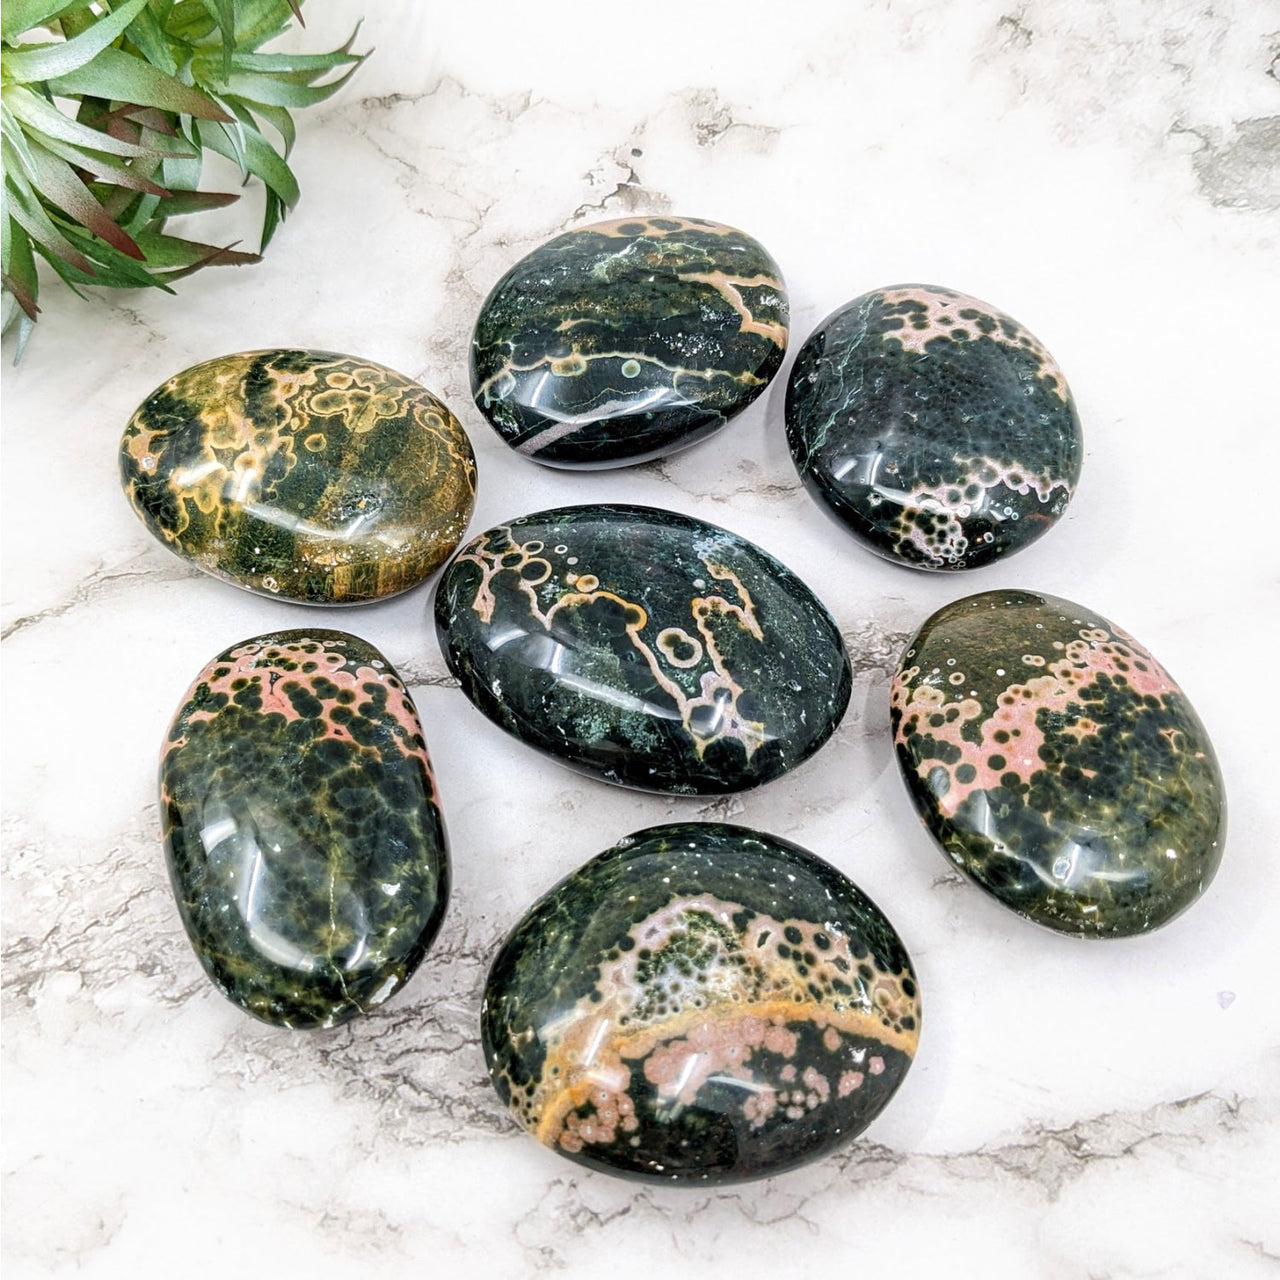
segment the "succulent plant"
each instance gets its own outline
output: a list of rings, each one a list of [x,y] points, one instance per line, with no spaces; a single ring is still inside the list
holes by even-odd
[[[321,54],[263,53],[260,48],[302,16],[295,0],[5,0],[0,19],[0,122],[3,189],[0,217],[4,331],[17,324],[19,355],[39,312],[36,258],[41,256],[69,286],[169,287],[173,281],[208,264],[254,262],[298,197],[298,184],[287,162],[296,135],[291,110],[321,102],[343,85],[366,55],[351,53],[355,32],[341,48]],[[168,218],[223,207],[238,195],[199,190],[203,156],[209,151],[225,156],[265,185],[266,197],[258,254],[187,239],[165,232]]]

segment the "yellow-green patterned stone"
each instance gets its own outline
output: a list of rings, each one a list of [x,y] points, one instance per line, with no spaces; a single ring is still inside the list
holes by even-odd
[[[450,555],[465,531],[474,504],[475,464],[470,442],[450,409],[418,383],[367,359],[318,351],[282,349],[228,355],[194,366],[172,377],[142,402],[124,431],[119,457],[125,493],[144,524],[167,548],[217,577],[254,592],[312,604],[358,603],[396,594],[420,583]]]

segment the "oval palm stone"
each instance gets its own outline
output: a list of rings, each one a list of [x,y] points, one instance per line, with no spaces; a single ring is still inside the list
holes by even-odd
[[[606,781],[657,792],[714,795],[764,784],[806,759],[828,740],[846,709],[852,685],[848,658],[836,623],[806,585],[762,549],[736,535],[688,516],[640,506],[601,504],[544,510],[493,528],[468,543],[448,566],[437,588],[435,615],[441,647],[467,698],[494,723],[530,746]]]
[[[474,503],[475,467],[469,440],[449,409],[417,383],[368,360],[318,351],[272,350],[225,356],[193,367],[168,380],[137,409],[124,432],[119,456],[124,489],[137,515],[165,546],[209,573],[252,591],[312,604],[348,604],[388,596],[415,586],[447,559],[464,534]]]
[[[909,1069],[920,1034],[920,1004],[914,972],[900,938],[877,906],[835,868],[789,841],[731,825],[679,823],[642,830],[582,866],[531,907],[505,942],[489,971],[482,1014],[482,1038],[491,1079],[521,1124],[541,1142],[574,1161],[625,1176],[664,1181],[730,1182],[775,1174],[825,1155],[860,1133],[886,1105]]]
[[[927,827],[956,866],[1005,905],[1049,928],[1084,937],[1116,937],[1142,933],[1163,925],[1195,902],[1215,874],[1223,849],[1226,813],[1222,779],[1206,731],[1184,694],[1150,653],[1111,622],[1067,600],[1006,589],[968,597],[942,608],[925,622],[906,650],[892,685],[892,720],[897,757],[910,793]]]
[[[471,382],[476,404],[509,446],[543,464],[569,468],[613,467],[664,456],[706,437],[751,403],[780,368],[787,340],[788,302],[779,267],[755,239],[730,227],[694,218],[635,217],[581,227],[556,237],[520,260],[493,288],[477,319],[471,350]]]
[[[1083,448],[1079,419],[1063,373],[1042,345],[1018,323],[987,304],[948,289],[907,284],[863,294],[828,317],[803,346],[790,376],[786,406],[787,440],[802,481],[819,503],[877,554],[917,569],[973,569],[1015,552],[1041,536],[1061,516],[1079,480]]]
[[[344,632],[309,629],[272,633],[235,645],[214,659],[197,677],[170,725],[160,767],[161,811],[169,873],[186,932],[210,979],[227,998],[263,1021],[293,1027],[333,1026],[381,1003],[408,980],[434,940],[445,912],[450,877],[443,817],[419,720],[408,692],[381,654],[369,644]]]

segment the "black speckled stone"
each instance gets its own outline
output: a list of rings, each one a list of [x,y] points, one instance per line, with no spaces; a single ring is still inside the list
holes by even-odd
[[[468,437],[447,407],[418,383],[369,360],[319,351],[276,349],[223,356],[186,369],[155,390],[135,412],[124,430],[118,458],[124,490],[137,516],[165,547],[212,575],[251,591],[308,604],[353,604],[397,594],[419,584],[448,558],[463,536],[474,504],[475,464]]]
[[[169,873],[185,929],[210,979],[228,999],[265,1022],[293,1027],[334,1026],[384,1001],[410,978],[438,932],[446,908],[450,876],[443,820],[418,717],[404,685],[376,648],[343,632],[309,629],[268,634],[236,645],[215,658],[197,677],[170,725],[160,767],[161,809]]]
[[[833,516],[880,556],[915,568],[941,570],[974,569],[1015,552],[1041,536],[1063,513],[1079,480],[1083,451],[1079,419],[1063,373],[1040,343],[1014,320],[984,303],[942,287],[907,284],[863,294],[825,319],[801,349],[789,380],[786,411],[787,435],[794,462],[808,490]]]
[[[845,711],[852,687],[849,662],[839,631],[825,608],[804,583],[760,548],[734,534],[685,515],[639,506],[600,504],[541,511],[489,530],[463,547],[441,577],[436,596],[435,623],[449,667],[474,705],[507,733],[583,772],[639,790],[709,795],[740,790],[769,781],[808,758],[828,740]]]
[[[528,911],[501,948],[489,974],[482,1013],[482,1042],[494,1085],[523,1126],[547,1146],[576,1162],[626,1177],[665,1182],[722,1183],[769,1176],[821,1157],[851,1140],[875,1118],[901,1084],[917,1048],[921,1014],[916,978],[903,944],[883,913],[837,869],[788,841],[733,825],[685,823],[656,827],[631,835],[566,878]]]
[[[1223,783],[1207,733],[1185,696],[1150,653],[1110,622],[1068,600],[1007,589],[963,598],[932,615],[909,644],[892,685],[892,718],[897,756],[910,793],[927,827],[956,866],[1005,905],[1050,929],[1083,937],[1119,937],[1147,932],[1168,922],[1196,901],[1216,873],[1225,840],[1226,812]]]
[[[755,400],[781,365],[787,339],[788,303],[779,267],[756,240],[732,228],[706,220],[671,217],[634,217],[576,228],[540,246],[508,271],[483,304],[472,339],[471,382],[477,406],[506,442],[519,452],[549,466],[576,468],[615,467],[667,455],[706,437]]]

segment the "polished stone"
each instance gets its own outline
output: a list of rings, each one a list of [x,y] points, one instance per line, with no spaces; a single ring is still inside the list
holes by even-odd
[[[908,645],[891,687],[892,719],[897,756],[910,793],[926,825],[957,867],[1004,904],[1042,925],[1080,937],[1116,937],[1143,933],[1165,924],[1196,901],[1214,876],[1222,854],[1227,819],[1223,783],[1208,735],[1184,694],[1150,653],[1112,623],[1072,602],[1026,591],[1000,590],[960,599],[931,616]]]
[[[420,385],[371,361],[318,351],[272,350],[226,356],[197,365],[171,378],[140,406],[125,429],[120,450],[121,481],[137,515],[162,544],[213,575],[255,592],[313,604],[351,604],[403,592],[419,583],[450,556],[465,531],[474,504],[475,466],[469,439],[448,409]]]
[[[161,811],[170,879],[188,936],[210,979],[228,999],[263,1021],[293,1027],[333,1026],[379,1004],[409,980],[440,928],[449,892],[449,867],[443,819],[421,727],[409,694],[387,661],[371,645],[343,632],[309,629],[268,634],[230,647],[200,672],[171,723],[161,759]]]
[[[805,760],[828,740],[846,709],[852,687],[849,661],[836,623],[808,587],[763,550],[735,534],[688,516],[636,505],[596,504],[538,512],[490,529],[464,546],[442,575],[436,595],[436,626],[449,667],[474,705],[509,734],[583,772],[630,787],[662,792],[712,794],[745,789],[769,781]]]
[[[1043,535],[1063,513],[1079,480],[1083,449],[1079,419],[1063,373],[1042,345],[1018,323],[987,304],[948,289],[908,284],[863,294],[828,317],[802,347],[789,380],[786,410],[787,436],[795,465],[811,494],[841,523],[880,556],[919,569],[952,570],[976,568],[1014,553]]]
[[[741,231],[710,221],[671,217],[634,217],[576,228],[540,246],[510,269],[487,297],[477,321],[472,344],[472,390],[480,410],[509,445],[542,464],[574,468],[613,467],[664,456],[710,435],[754,400],[781,366],[787,339],[788,303],[780,269],[759,243]]]
[[[875,1118],[901,1084],[917,1048],[921,1014],[915,975],[901,940],[880,910],[838,870],[793,843],[737,826],[679,822],[636,833],[575,871],[529,909],[504,944],[489,973],[482,1015],[483,1044],[493,1083],[522,1125],[547,1146],[577,1162],[624,1176],[666,1182],[729,1182],[768,1176],[818,1158],[851,1140]]]

